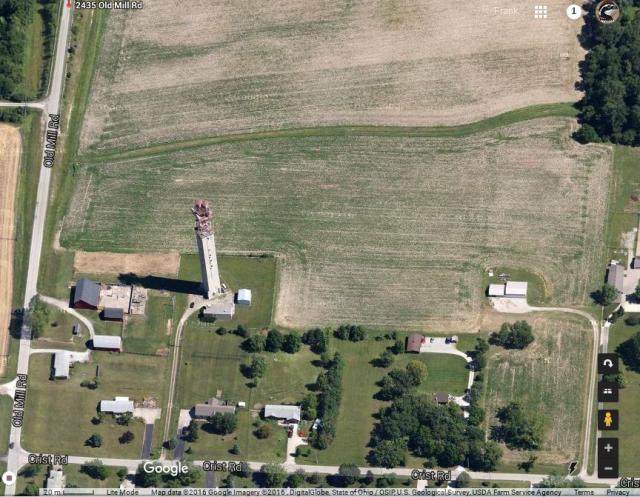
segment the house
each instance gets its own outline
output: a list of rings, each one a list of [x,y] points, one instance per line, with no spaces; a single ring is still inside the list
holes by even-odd
[[[505,294],[505,285],[503,284],[490,284],[488,290],[488,296],[491,297],[503,297]]]
[[[237,294],[237,303],[240,304],[245,305],[249,305],[251,304],[252,294],[250,289],[240,289]]]
[[[236,407],[232,405],[227,405],[226,402],[216,398],[211,398],[204,403],[196,404],[194,407],[194,418],[208,418],[215,414],[234,414],[236,410]]]
[[[624,274],[625,268],[621,265],[614,261],[612,261],[608,267],[607,276],[606,282],[617,290],[622,294],[624,289],[623,285],[624,279]]]
[[[527,292],[528,283],[519,281],[508,281],[505,285],[505,289],[504,296],[514,298],[526,298]]]
[[[48,478],[47,478],[45,487],[48,489],[61,489],[65,488],[66,484],[66,477],[61,469],[50,469]]]
[[[100,301],[100,284],[86,278],[82,278],[76,282],[73,300],[73,308],[97,309]]]
[[[121,337],[117,336],[107,335],[94,335],[93,340],[93,349],[112,350],[120,352],[122,351],[122,341]]]
[[[203,309],[203,318],[206,320],[232,320],[235,313],[235,305],[232,299],[225,299],[213,303]]]
[[[65,351],[61,351],[54,354],[54,363],[53,367],[54,373],[53,375],[54,379],[66,379],[69,377],[70,361],[70,357],[69,352]]]
[[[301,410],[299,406],[289,405],[271,405],[267,404],[264,409],[264,417],[281,420],[288,423],[299,423],[301,419]]]
[[[422,345],[425,339],[421,334],[412,333],[407,337],[406,342],[405,350],[407,353],[412,352],[416,353],[420,353]]]
[[[133,413],[134,409],[134,402],[127,397],[120,397],[116,396],[114,400],[102,400],[100,403],[100,412],[118,414]]]
[[[105,307],[103,310],[103,316],[102,316],[104,320],[113,321],[117,321],[122,322],[124,319],[124,310],[121,308]]]
[[[444,392],[438,392],[433,395],[433,400],[437,403],[441,405],[445,405],[449,403],[449,394]]]

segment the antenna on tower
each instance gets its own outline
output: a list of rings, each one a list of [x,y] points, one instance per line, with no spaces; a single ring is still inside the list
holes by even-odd
[[[195,230],[200,237],[211,236],[211,227],[210,223],[211,217],[211,213],[208,200],[198,199],[194,201],[194,206],[191,210],[194,215],[196,220],[195,225]]]

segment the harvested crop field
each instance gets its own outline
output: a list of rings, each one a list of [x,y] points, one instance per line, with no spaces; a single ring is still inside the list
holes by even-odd
[[[17,188],[18,176],[21,154],[21,137],[19,129],[6,125],[0,125],[0,359],[0,373],[5,371],[11,314],[13,279],[13,267],[15,224],[15,197]]]
[[[585,57],[577,38],[583,23],[566,20],[565,5],[550,5],[549,19],[534,21],[532,4],[524,0],[510,0],[508,13],[485,1],[462,7],[458,2],[402,0],[304,2],[299,0],[189,2],[189,8],[179,8],[174,0],[151,0],[143,10],[110,13],[82,139],[83,150],[131,149],[154,143],[237,132],[334,124],[448,125],[465,123],[529,105],[579,100],[574,84],[579,78],[578,63]]]
[[[538,314],[526,318],[533,328],[535,341],[524,350],[506,350],[498,347],[492,348],[485,374],[487,427],[498,423],[495,417],[496,410],[514,401],[534,410],[543,420],[545,429],[541,451],[537,452],[539,463],[566,463],[576,459],[579,452],[583,429],[589,361],[593,339],[592,328],[586,320],[577,318],[557,317],[542,317]],[[506,451],[505,462],[525,461],[528,454],[521,451]]]
[[[62,233],[62,245],[87,250],[141,251],[158,245],[183,252],[195,252],[190,209],[194,198],[210,198],[215,215],[216,243],[222,252],[266,251],[283,255],[274,321],[279,325],[293,327],[348,322],[408,329],[475,329],[483,300],[482,269],[488,266],[524,267],[544,277],[554,303],[577,305],[587,303],[589,292],[599,284],[611,152],[603,147],[578,145],[568,138],[574,120],[549,118],[529,121],[464,138],[436,138],[389,136],[328,136],[253,140],[220,144],[143,157],[84,164]]]
[[[110,274],[133,273],[139,276],[154,274],[155,275],[177,275],[180,262],[180,255],[175,251],[164,253],[134,253],[92,252],[77,251],[74,255],[74,268],[77,273],[100,274]]]

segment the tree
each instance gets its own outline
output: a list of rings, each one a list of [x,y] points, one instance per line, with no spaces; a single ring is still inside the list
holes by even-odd
[[[517,321],[513,324],[503,323],[499,332],[492,333],[490,337],[489,342],[496,345],[500,345],[508,349],[524,349],[535,340],[534,339],[531,326],[526,321],[520,320],[522,321]]]
[[[220,435],[226,435],[232,433],[236,430],[238,422],[237,415],[234,413],[216,413],[207,419],[209,424],[212,428],[213,432]]]
[[[463,471],[459,475],[456,480],[456,487],[459,488],[468,488],[471,484],[471,478],[468,473],[467,473]]]
[[[302,415],[305,420],[313,420],[317,417],[317,413],[318,399],[316,395],[312,393],[308,393],[303,399],[301,405],[302,411]]]
[[[496,431],[496,436],[500,439],[504,440],[508,447],[514,449],[534,450],[539,448],[542,441],[543,430],[539,417],[531,410],[527,410],[517,403],[513,402],[498,410],[496,417],[502,424]]]
[[[407,446],[405,441],[401,439],[397,439],[395,440],[384,440],[377,444],[372,450],[369,455],[370,462],[375,466],[390,468],[395,467],[404,466],[406,461],[406,456]]]
[[[135,438],[135,434],[130,431],[125,431],[119,438],[119,442],[122,444],[126,444],[131,443]]]
[[[538,486],[541,488],[584,488],[586,485],[582,479],[578,477],[569,477],[555,474],[551,474],[543,479]]]
[[[342,340],[349,340],[354,342],[363,341],[366,337],[366,331],[361,326],[351,325],[340,325],[334,332],[334,336]]]
[[[48,323],[50,316],[49,308],[42,302],[38,296],[34,296],[30,301],[27,321],[30,328],[32,338],[37,338],[41,336]]]
[[[300,350],[301,346],[302,340],[299,334],[295,332],[292,332],[284,337],[282,345],[282,350],[286,352],[291,354],[296,353]]]
[[[251,363],[248,368],[249,372],[251,378],[255,379],[262,378],[266,372],[267,366],[265,358],[261,356],[254,356]]]
[[[110,469],[104,465],[101,461],[96,459],[88,463],[82,464],[79,471],[83,473],[94,479],[104,480],[109,477],[111,473]]]
[[[265,349],[270,352],[277,352],[281,350],[284,338],[281,332],[276,329],[271,329],[268,333],[266,341]]]
[[[95,448],[101,447],[103,440],[100,434],[94,433],[85,441],[85,445]]]
[[[126,469],[125,468],[121,468],[117,470],[116,474],[118,478],[122,481],[126,478],[128,473]]]
[[[327,352],[329,341],[327,334],[319,328],[315,328],[306,332],[303,336],[303,342],[310,346],[311,351],[317,354],[321,354]]]
[[[165,440],[164,447],[169,450],[173,450],[176,448],[177,444],[176,440],[173,438],[166,441]]]
[[[243,326],[244,325],[239,324],[234,331],[234,334],[243,338],[247,338],[249,334],[248,330]]]
[[[411,360],[406,366],[406,370],[410,377],[413,385],[418,386],[426,379],[427,375],[427,366],[423,362],[416,360]]]
[[[637,315],[629,315],[625,320],[625,324],[629,326],[637,326],[640,322],[640,317]]]
[[[254,435],[258,438],[260,439],[264,439],[268,438],[271,434],[272,432],[272,428],[270,423],[263,423],[254,431]]]
[[[394,356],[390,350],[385,350],[376,361],[376,365],[382,368],[386,368],[391,366],[392,365],[394,360]]]
[[[532,470],[537,460],[537,456],[533,454],[530,454],[527,460],[523,461],[518,464],[518,467],[528,473]]]
[[[594,298],[597,303],[605,307],[610,305],[614,303],[618,299],[620,292],[613,286],[608,284],[604,284],[601,289],[594,293]]]
[[[33,483],[28,483],[25,487],[23,494],[29,496],[35,496],[39,495],[39,492],[40,488],[36,485]]]
[[[361,472],[357,465],[353,464],[344,463],[339,466],[338,475],[344,487],[346,487],[354,483],[360,476]]]
[[[135,475],[135,485],[138,486],[147,488],[148,487],[160,487],[160,474],[154,471],[146,472],[143,464],[140,464]]]
[[[391,346],[390,351],[395,355],[401,354],[404,350],[404,345],[402,341],[400,340],[396,340],[393,346]]]
[[[254,353],[262,352],[265,348],[266,344],[266,338],[262,335],[258,333],[252,335],[243,342],[242,346],[247,352]]]
[[[186,429],[186,432],[184,436],[184,439],[190,442],[194,442],[198,440],[199,436],[199,426],[196,421],[192,419]]]
[[[221,336],[225,335],[228,332],[226,328],[221,326],[222,327],[219,327],[215,330],[216,334],[220,335]]]
[[[290,488],[298,488],[305,484],[305,475],[304,470],[299,470],[289,475],[286,482],[286,486]]]
[[[228,474],[223,481],[223,487],[226,488],[236,488],[236,479],[234,475],[232,474]]]
[[[231,453],[235,455],[239,455],[241,451],[241,450],[238,444],[234,444],[234,446],[230,449],[230,453]]]
[[[634,295],[636,302],[640,302],[640,283],[638,283],[636,287],[633,295]]]
[[[617,347],[616,351],[622,358],[625,365],[633,371],[640,372],[640,333],[635,333],[632,337],[622,343]]]
[[[287,474],[283,467],[279,464],[266,464],[261,467],[261,472],[263,476],[264,486],[266,488],[281,488],[284,482],[287,477]]]
[[[22,476],[26,478],[32,478],[36,475],[39,474],[42,469],[43,465],[39,464],[29,464],[22,469],[18,472],[19,476]]]
[[[126,426],[128,426],[130,422],[133,418],[132,412],[128,412],[117,416],[116,421],[119,425]]]

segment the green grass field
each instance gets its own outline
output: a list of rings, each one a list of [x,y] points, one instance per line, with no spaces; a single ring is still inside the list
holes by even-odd
[[[172,297],[156,295],[154,291],[150,291],[144,316],[134,315],[128,316],[124,332],[123,344],[125,351],[142,354],[168,354],[168,347],[171,337],[172,329],[171,322],[173,311],[173,304]]]
[[[50,313],[50,317],[47,324],[38,339],[32,341],[32,348],[61,348],[69,350],[77,350],[81,351],[86,349],[86,343],[89,339],[89,333],[85,325],[73,316],[58,309],[52,306],[47,306]],[[74,336],[72,332],[74,324],[78,324],[80,329],[80,336]]]
[[[51,354],[34,355],[30,360],[29,381],[29,394],[27,400],[22,441],[25,448],[33,452],[56,453],[102,457],[138,458],[141,450],[144,425],[138,419],[126,427],[119,426],[108,415],[100,425],[93,425],[90,421],[95,414],[100,400],[111,399],[116,396],[128,396],[136,401],[155,399],[158,406],[163,406],[163,387],[166,381],[167,366],[168,362],[165,358],[100,352],[92,354],[92,362],[84,364],[77,363],[72,367],[70,380],[49,381]],[[98,389],[91,390],[80,386],[81,381],[93,379],[99,366],[101,383]],[[93,433],[101,434],[104,441],[101,448],[91,448],[84,445],[85,440]],[[117,439],[126,430],[132,431],[136,438],[131,444],[120,444]]]
[[[628,385],[619,391],[619,403],[613,404],[605,404],[605,407],[620,410],[620,423],[618,432],[603,432],[603,436],[610,435],[621,439],[619,461],[620,475],[630,477],[638,474],[640,470],[640,433],[638,429],[640,421],[640,373],[626,369],[621,360],[620,366]],[[619,344],[627,340],[632,336],[640,331],[640,326],[627,326],[621,318],[610,329],[608,352],[614,352]]]
[[[13,404],[13,400],[10,396],[2,395],[0,398],[0,447],[2,447],[2,452],[5,453],[8,447],[10,431],[10,417]]]
[[[536,412],[543,418],[545,429],[542,450],[536,452],[538,460],[534,471],[538,472],[546,465],[566,465],[577,458],[582,442],[584,406],[586,395],[586,381],[592,344],[592,333],[590,325],[584,320],[555,316],[543,317],[540,313],[526,318],[533,328],[535,341],[524,350],[508,351],[499,347],[491,347],[487,368],[483,371],[485,390],[486,427],[496,424],[495,411],[513,400],[525,406],[536,406]],[[517,462],[525,460],[528,456],[526,452],[510,451],[505,449],[502,470],[515,471]]]

